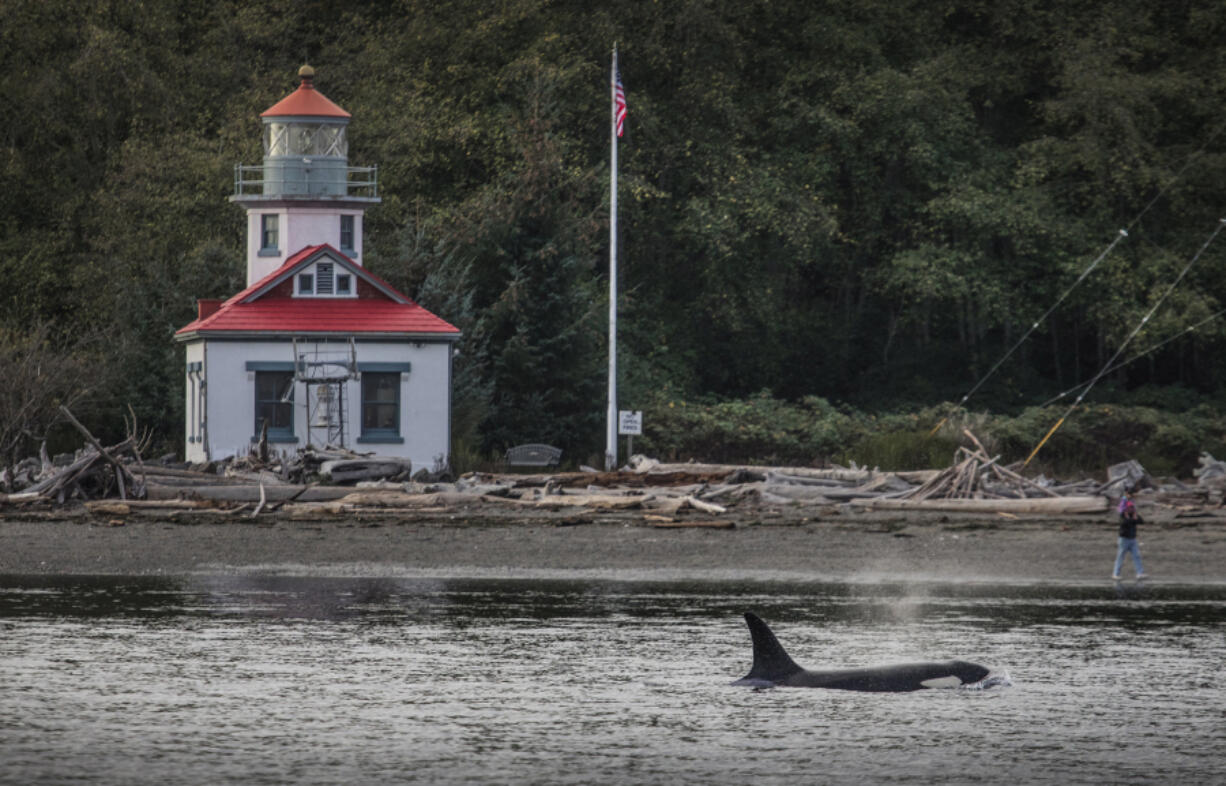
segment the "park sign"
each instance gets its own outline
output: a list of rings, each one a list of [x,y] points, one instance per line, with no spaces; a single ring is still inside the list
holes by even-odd
[[[619,410],[619,427],[618,431],[620,435],[642,435],[642,411],[633,411]]]

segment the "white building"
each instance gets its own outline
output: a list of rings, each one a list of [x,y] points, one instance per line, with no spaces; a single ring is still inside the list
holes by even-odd
[[[302,67],[300,88],[263,113],[263,166],[236,166],[234,201],[248,213],[247,288],[226,300],[199,300],[198,318],[175,333],[186,350],[185,428],[186,460],[198,462],[247,453],[263,432],[276,450],[335,444],[359,451],[410,458],[415,468],[428,468],[450,457],[451,352],[460,332],[361,266],[364,210],[378,202],[376,169],[348,167],[346,133],[350,115],[313,88],[313,69]]]

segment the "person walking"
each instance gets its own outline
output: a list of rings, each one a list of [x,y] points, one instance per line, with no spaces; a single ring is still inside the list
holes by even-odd
[[[1137,512],[1132,496],[1132,488],[1126,488],[1117,508],[1120,518],[1117,556],[1115,561],[1112,579],[1121,580],[1121,571],[1125,554],[1131,554],[1137,579],[1144,579],[1146,575],[1143,569],[1137,537],[1137,526],[1143,521]]]

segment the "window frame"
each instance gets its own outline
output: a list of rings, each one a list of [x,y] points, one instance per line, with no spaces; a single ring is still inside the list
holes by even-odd
[[[293,367],[289,369],[273,368],[254,368],[253,402],[254,408],[253,417],[254,433],[251,441],[259,441],[263,422],[262,407],[283,408],[284,419],[288,421],[288,425],[282,426],[268,425],[268,441],[273,442],[297,442],[294,432],[294,403],[296,391]],[[285,390],[288,385],[288,401],[284,393],[274,398],[262,398],[262,382],[272,382],[274,390]]]
[[[356,235],[356,220],[354,215],[348,214],[343,214],[338,218],[340,219],[339,236],[340,250],[351,254],[355,251]],[[348,242],[346,242],[346,235],[348,235]]]
[[[404,443],[401,432],[401,425],[403,416],[402,397],[403,372],[398,368],[379,368],[361,371],[360,388],[360,429],[358,441],[370,443]],[[391,405],[393,412],[394,427],[384,427],[368,426],[368,408],[377,407],[385,407]],[[393,380],[394,399],[390,401],[374,398],[374,384],[389,379]]]
[[[272,254],[279,254],[279,223],[280,213],[262,213],[260,217],[260,252],[265,255]]]

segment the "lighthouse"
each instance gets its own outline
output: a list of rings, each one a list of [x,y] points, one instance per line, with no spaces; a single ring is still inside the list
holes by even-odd
[[[314,68],[302,66],[298,88],[261,114],[264,161],[259,165],[236,164],[231,200],[247,213],[246,289],[227,298],[199,298],[197,318],[177,331],[174,338],[185,350],[184,404],[186,460],[199,462],[243,454],[259,443],[284,451],[329,445],[409,459],[415,467],[432,467],[449,462],[452,358],[459,331],[366,269],[362,262],[365,211],[379,203],[377,168],[348,166],[348,132],[351,115],[316,89]]]
[[[378,203],[377,167],[350,167],[348,163],[348,127],[351,115],[314,88],[314,69],[306,64],[299,69],[300,87],[262,113],[263,160],[261,165],[235,165],[235,188],[230,200],[247,209],[247,282],[249,286],[281,266],[294,250],[313,244],[328,244],[360,265],[362,257],[363,219],[366,208]]]

